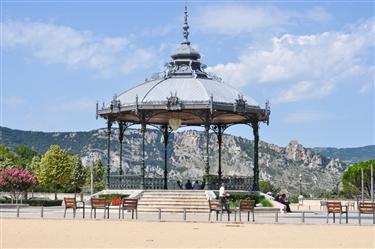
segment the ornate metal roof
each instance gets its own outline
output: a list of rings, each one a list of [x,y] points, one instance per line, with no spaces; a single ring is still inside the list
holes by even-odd
[[[253,118],[262,121],[268,121],[269,111],[268,107],[261,109],[253,99],[243,94],[239,91],[224,83],[220,78],[210,74],[205,71],[205,65],[200,62],[201,55],[196,50],[191,47],[189,39],[189,30],[187,10],[185,6],[185,12],[183,30],[183,40],[180,45],[171,56],[172,60],[166,64],[166,70],[153,76],[151,80],[147,80],[143,83],[122,93],[114,98],[110,104],[97,111],[99,116],[110,119],[133,122],[141,122],[141,119],[146,119],[138,113],[143,112],[143,116],[146,111],[150,117],[145,117],[149,123],[166,124],[175,111],[186,113],[182,119],[184,124],[204,124],[202,116],[207,116],[207,112],[210,112],[210,123],[240,123]],[[170,109],[168,106],[172,98],[179,104],[180,108]],[[199,118],[193,118],[190,114],[194,111],[198,113]],[[214,113],[221,115],[220,118],[214,117]]]

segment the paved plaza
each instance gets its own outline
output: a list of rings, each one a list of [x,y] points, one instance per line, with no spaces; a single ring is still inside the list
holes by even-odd
[[[251,222],[251,214],[249,223],[264,224],[326,224],[326,212],[323,210],[306,210],[305,216],[303,221],[301,210],[297,210],[291,213],[278,213],[276,218],[274,213],[255,213],[255,222]],[[43,211],[41,207],[21,207],[17,215],[17,208],[0,208],[0,218],[23,219],[41,219],[41,215],[45,219],[64,219],[64,207],[43,207]],[[168,213],[161,210],[161,214],[156,208],[154,212],[138,212],[138,221],[184,222],[209,222],[208,217],[208,213],[186,213],[186,220],[183,212],[179,213]],[[336,225],[358,225],[358,211],[349,211],[348,220],[348,224],[345,223],[345,215],[342,216],[342,224],[339,224],[339,215],[336,214]],[[362,226],[371,226],[373,222],[372,215],[362,215]],[[114,220],[119,220],[118,216],[119,214],[117,207],[111,207],[110,210],[109,221]],[[222,216],[222,220],[216,221],[215,213],[212,213],[211,218],[211,222],[217,222],[228,223],[228,217],[225,211]],[[238,216],[234,212],[230,214],[230,219],[229,223],[240,223]],[[103,210],[97,210],[96,220],[104,220],[104,214]],[[86,206],[85,217],[86,220],[90,220],[90,206]],[[66,219],[68,220],[73,219],[73,214],[71,209],[68,209]],[[131,212],[125,212],[125,221],[132,221]],[[79,220],[83,219],[82,216],[82,210],[77,210],[76,219]],[[247,223],[247,213],[242,213],[242,219],[241,223]],[[332,214],[330,216],[328,225],[333,225]],[[138,222],[134,218],[133,222]]]

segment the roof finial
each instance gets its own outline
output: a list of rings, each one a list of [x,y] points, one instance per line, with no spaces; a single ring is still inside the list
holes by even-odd
[[[190,45],[190,43],[188,39],[189,33],[189,27],[187,18],[188,16],[187,7],[185,4],[184,18],[183,33],[184,39],[182,43],[180,44],[185,44]]]

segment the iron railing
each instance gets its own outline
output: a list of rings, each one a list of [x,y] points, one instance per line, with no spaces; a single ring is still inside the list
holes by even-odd
[[[251,190],[253,178],[246,176],[223,176],[220,183],[218,178],[214,177],[210,179],[210,189],[219,189],[222,181],[225,185],[226,190]],[[110,175],[109,189],[142,189],[142,176],[122,175]],[[144,180],[144,189],[164,189],[164,178],[158,177],[146,177]],[[168,189],[179,189],[176,181],[180,181],[183,187],[188,179],[172,179],[168,179]],[[202,185],[201,179],[193,179],[189,179],[193,183],[197,180]]]

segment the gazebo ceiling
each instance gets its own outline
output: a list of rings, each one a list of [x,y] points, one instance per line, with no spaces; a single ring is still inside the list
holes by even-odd
[[[267,102],[264,110],[251,98],[223,82],[220,78],[210,74],[205,71],[206,66],[202,64],[200,60],[201,56],[196,50],[191,47],[188,39],[189,31],[189,27],[187,23],[187,15],[185,15],[185,22],[183,28],[184,40],[171,56],[172,61],[167,64],[165,71],[153,76],[151,80],[147,80],[141,84],[122,93],[114,97],[110,103],[97,110],[97,115],[102,117],[111,121],[154,124],[168,124],[171,118],[176,118],[180,119],[182,125],[224,124],[247,123],[254,120],[259,121],[268,122],[270,111]]]

